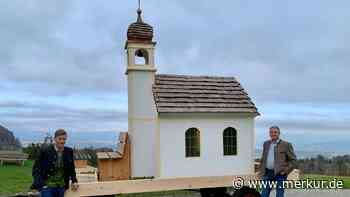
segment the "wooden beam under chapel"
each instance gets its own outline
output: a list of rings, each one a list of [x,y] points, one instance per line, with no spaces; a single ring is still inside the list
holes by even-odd
[[[239,175],[235,176],[221,176],[199,177],[173,178],[158,178],[152,179],[130,180],[114,181],[106,182],[84,183],[79,184],[79,190],[74,192],[75,191],[67,190],[65,197],[91,196],[114,195],[118,194],[137,193],[149,192],[166,191],[174,190],[191,189],[207,188],[222,187],[232,187],[233,180],[237,180],[238,176],[242,178],[246,181],[250,180],[257,179],[256,175]]]

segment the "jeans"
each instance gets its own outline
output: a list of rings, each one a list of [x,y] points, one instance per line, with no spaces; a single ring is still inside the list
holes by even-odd
[[[64,187],[60,188],[62,187],[45,187],[47,188],[42,188],[40,191],[40,197],[64,197],[65,188]]]
[[[264,197],[269,197],[271,191],[274,186],[269,184],[269,182],[274,181],[277,183],[275,187],[276,187],[276,197],[284,197],[284,193],[283,182],[284,181],[287,179],[287,175],[282,175],[280,174],[274,175],[274,170],[271,170],[266,168],[265,173],[264,177],[263,175],[263,180],[266,184],[267,187],[265,187],[262,189],[261,196]]]

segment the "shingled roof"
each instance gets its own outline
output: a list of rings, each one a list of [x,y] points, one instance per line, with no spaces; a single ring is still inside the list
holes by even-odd
[[[158,113],[159,112],[224,112],[247,113],[259,114],[254,104],[238,81],[233,77],[202,76],[180,75],[158,74],[155,77],[155,82],[153,86],[153,93]]]

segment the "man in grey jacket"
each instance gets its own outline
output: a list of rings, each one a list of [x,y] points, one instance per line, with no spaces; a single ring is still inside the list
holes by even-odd
[[[297,167],[297,159],[295,154],[293,148],[292,144],[279,138],[280,134],[280,130],[278,126],[272,126],[269,130],[270,137],[271,139],[264,142],[263,149],[262,157],[261,158],[260,175],[264,181],[268,182],[273,181],[277,182],[276,191],[276,197],[283,197],[284,195],[283,181],[287,179],[288,174]],[[262,197],[269,197],[271,189],[271,185],[267,184],[268,187],[262,189],[262,194],[261,192]]]

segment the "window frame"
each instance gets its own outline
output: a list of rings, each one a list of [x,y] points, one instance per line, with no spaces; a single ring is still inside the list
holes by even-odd
[[[201,142],[200,144],[201,138],[200,140],[201,136],[200,133],[201,133],[199,129],[192,127],[185,131],[185,157],[187,158],[200,157],[201,153]]]
[[[233,127],[228,127],[224,129],[222,133],[223,153],[224,156],[234,156],[238,155],[238,130]]]

